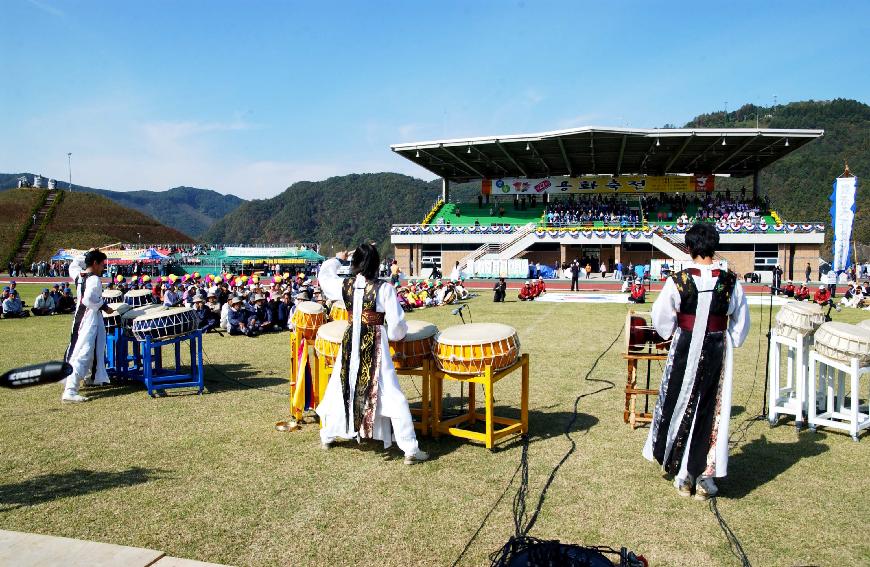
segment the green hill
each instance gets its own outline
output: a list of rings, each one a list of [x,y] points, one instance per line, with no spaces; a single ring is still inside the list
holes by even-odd
[[[60,248],[72,248],[85,249],[117,242],[132,243],[191,243],[192,239],[179,231],[164,225],[152,218],[135,210],[124,207],[102,196],[84,192],[65,192],[64,198],[59,204],[40,241],[34,259],[39,260],[48,259]],[[8,246],[15,241],[23,223],[27,220],[41,192],[33,189],[14,189],[0,192],[0,233],[4,248],[0,248],[4,259],[9,252]]]
[[[330,246],[346,247],[368,240],[375,240],[384,251],[388,246],[389,227],[395,223],[416,223],[421,221],[440,194],[440,185],[396,173],[349,174],[316,182],[297,182],[274,198],[248,201],[213,225],[203,237],[207,242],[226,243],[253,242],[287,242],[291,241],[320,242],[328,251]]]
[[[189,187],[178,187],[163,191],[142,190],[126,192],[92,188],[73,184],[74,192],[85,192],[98,194],[110,199],[121,205],[149,215],[166,225],[194,237],[200,236],[216,221],[242,204],[244,200],[234,195],[223,195],[212,190]],[[0,189],[16,187],[18,177],[23,175],[32,180],[33,173],[17,174],[0,174]],[[66,189],[67,183],[59,180],[59,186]]]
[[[755,112],[760,116],[759,125],[763,128],[820,128],[825,130],[825,135],[764,170],[760,180],[762,188],[770,197],[772,206],[788,222],[823,221],[830,226],[830,196],[834,179],[842,173],[847,159],[853,173],[860,178],[870,178],[870,106],[854,100],[836,99],[831,101],[805,101],[770,107],[758,107],[746,105],[727,115],[723,112],[701,115],[687,123],[685,127],[755,127]],[[870,217],[866,212],[870,204],[870,193],[861,186],[866,183],[860,180],[857,201],[858,212],[855,220],[854,235],[859,243],[870,244]],[[746,180],[726,180],[720,186],[740,187]],[[831,231],[827,235],[830,242]]]

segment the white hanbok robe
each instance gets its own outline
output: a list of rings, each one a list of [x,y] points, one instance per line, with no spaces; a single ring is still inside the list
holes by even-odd
[[[707,464],[714,477],[724,477],[727,473],[729,426],[730,420],[733,374],[733,349],[742,345],[750,329],[750,316],[745,296],[740,281],[736,280],[727,311],[729,319],[726,333],[725,354],[719,403],[718,427],[715,431],[715,449],[709,452],[713,462]],[[652,322],[659,334],[665,338],[674,336],[662,380],[662,386],[642,456],[654,462],[653,444],[661,414],[666,386],[674,360],[674,354],[679,336],[682,331],[677,325],[677,314],[680,310],[681,296],[672,278],[668,278],[659,296],[652,306]],[[701,355],[701,348],[705,337],[712,296],[711,291],[719,279],[713,276],[714,265],[691,264],[700,271],[700,276],[692,275],[698,294],[697,306],[691,340],[687,357],[685,376],[695,377]],[[660,424],[669,427],[667,443],[669,453],[675,440],[677,427],[685,412],[695,379],[683,380],[681,392],[670,424]],[[688,478],[687,465],[690,452],[688,446],[683,454],[677,478]]]
[[[71,263],[69,273],[77,292],[77,303],[73,319],[70,343],[65,358],[74,370],[66,379],[66,391],[71,394],[77,393],[80,382],[92,375],[94,382],[98,384],[109,383],[105,362],[106,335],[103,318],[100,311],[103,305],[101,280],[99,276],[85,272],[83,268],[84,260],[80,258]]]
[[[403,339],[407,331],[404,313],[398,300],[395,288],[387,282],[381,282],[377,291],[376,310],[385,313],[386,326],[380,332],[380,360],[378,366],[378,396],[373,425],[373,438],[383,441],[385,449],[390,447],[394,438],[400,449],[407,455],[414,455],[419,449],[407,400],[399,385],[398,378],[390,355],[389,342]],[[358,275],[354,281],[352,343],[349,372],[350,392],[348,407],[344,407],[341,377],[342,352],[338,353],[324,396],[316,410],[323,423],[320,433],[323,443],[330,443],[337,438],[352,439],[359,435],[354,429],[353,403],[355,384],[360,362],[359,350],[361,326],[363,294],[366,282],[364,276]],[[339,261],[335,258],[325,261],[318,275],[319,284],[325,297],[334,301],[342,299],[342,288],[344,277],[338,275]]]

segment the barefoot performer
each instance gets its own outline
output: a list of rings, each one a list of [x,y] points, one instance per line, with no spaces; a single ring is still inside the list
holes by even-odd
[[[693,259],[693,265],[669,277],[652,308],[652,322],[662,337],[673,337],[650,430],[643,452],[645,458],[658,462],[667,473],[675,476],[674,484],[681,496],[690,496],[694,487],[696,499],[715,497],[718,490],[713,480],[727,475],[729,425],[732,393],[733,349],[742,345],[750,329],[749,310],[741,285],[733,271],[714,269],[713,258],[720,238],[713,224],[695,224],[686,234],[685,241]]]
[[[429,455],[419,449],[407,400],[400,388],[387,341],[397,341],[403,339],[407,331],[407,325],[393,285],[377,279],[380,260],[376,247],[364,243],[354,251],[351,264],[351,277],[343,278],[337,274],[341,263],[336,259],[325,261],[317,278],[323,293],[331,301],[342,299],[351,311],[351,321],[344,335],[339,353],[323,399],[316,410],[325,425],[320,431],[322,447],[327,450],[336,438],[382,440],[385,448],[391,447],[394,431],[396,443],[405,454],[405,463],[410,465],[427,460]]]

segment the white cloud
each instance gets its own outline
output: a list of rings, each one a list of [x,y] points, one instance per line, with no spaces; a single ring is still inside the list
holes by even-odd
[[[57,17],[62,17],[65,15],[63,11],[48,4],[37,0],[27,0],[28,3],[42,11],[50,15]]]

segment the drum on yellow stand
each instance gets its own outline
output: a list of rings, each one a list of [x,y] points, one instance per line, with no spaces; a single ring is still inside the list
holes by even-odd
[[[315,341],[315,350],[318,356],[323,359],[326,366],[330,367],[334,366],[339,352],[345,331],[348,326],[348,322],[344,320],[336,320],[323,325],[318,329]]]
[[[292,321],[299,333],[306,339],[311,341],[315,340],[318,329],[326,322],[326,314],[322,305],[315,302],[301,302],[296,308],[292,317]]]
[[[402,341],[389,341],[390,353],[395,368],[399,369],[418,368],[423,366],[424,361],[431,358],[432,354],[435,336],[438,331],[436,326],[425,321],[411,320],[407,322],[408,332]]]
[[[330,321],[348,321],[349,317],[348,312],[345,305],[343,301],[339,300],[334,302],[330,308],[329,317]]]
[[[495,323],[472,323],[472,324],[452,326],[442,331],[436,335],[435,361],[439,369],[452,374],[463,375],[481,375],[487,366],[491,366],[493,373],[509,367],[517,362],[520,352],[520,342],[515,329],[507,325]]]

